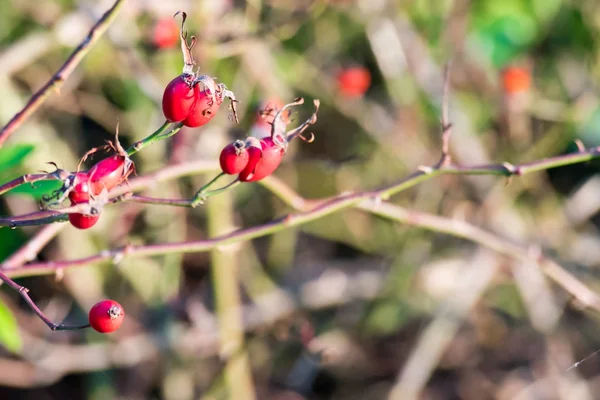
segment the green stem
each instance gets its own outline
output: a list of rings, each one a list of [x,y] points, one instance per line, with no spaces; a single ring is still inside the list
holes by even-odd
[[[217,195],[230,189],[238,185],[241,182],[237,179],[226,185],[220,188],[209,191],[205,191],[210,185],[211,183],[216,182],[217,179],[225,174],[221,174],[215,178],[196,193],[192,199],[190,203],[191,207],[195,207],[201,204],[208,198]]]
[[[170,137],[174,135],[182,128],[183,124],[181,123],[176,124],[169,132],[167,128],[170,126],[171,122],[165,120],[165,123],[154,132],[145,138],[133,144],[130,148],[126,150],[128,157],[136,153],[142,149],[152,144]]]

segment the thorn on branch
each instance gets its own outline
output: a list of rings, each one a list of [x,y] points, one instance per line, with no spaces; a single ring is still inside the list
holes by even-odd
[[[583,143],[580,139],[575,139],[574,142],[578,149],[578,151],[582,153],[586,151],[585,147]]]
[[[425,174],[429,174],[433,172],[435,169],[434,167],[422,165],[418,167],[417,166],[417,170]]]
[[[505,162],[501,164],[505,169],[509,177],[514,175],[519,176],[521,175],[521,169],[518,167],[513,165],[513,164],[506,162]]]

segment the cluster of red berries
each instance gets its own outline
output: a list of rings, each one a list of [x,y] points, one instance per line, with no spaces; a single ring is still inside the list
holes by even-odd
[[[232,175],[238,175],[238,180],[242,182],[256,182],[272,174],[279,166],[287,150],[288,144],[293,138],[299,137],[309,142],[313,140],[302,137],[302,132],[310,125],[316,121],[316,113],[308,120],[299,127],[287,133],[286,128],[290,121],[288,109],[292,106],[304,103],[302,99],[298,99],[294,102],[283,106],[279,109],[266,109],[262,114],[271,126],[271,135],[260,139],[252,136],[248,137],[244,140],[237,140],[225,146],[221,152],[219,159],[221,168],[224,173]],[[318,111],[319,103],[316,99],[314,105]]]
[[[108,157],[100,161],[87,171],[79,171],[70,175],[64,180],[63,187],[52,196],[58,198],[57,203],[61,203],[63,198],[67,195],[71,202],[71,206],[82,204],[91,204],[89,214],[79,213],[68,213],[69,222],[75,227],[81,229],[87,229],[95,225],[99,219],[100,215],[100,204],[93,205],[95,199],[99,198],[115,187],[126,181],[127,177],[134,171],[134,164],[123,152],[115,155]]]
[[[94,305],[90,310],[88,316],[89,323],[92,328],[101,333],[108,333],[113,332],[119,328],[124,320],[125,314],[122,306],[117,302],[113,300],[102,300]]]
[[[210,121],[215,115],[225,98],[230,98],[235,118],[236,116],[234,103],[236,100],[233,93],[222,83],[216,83],[213,78],[205,75],[199,75],[192,73],[184,73],[172,80],[167,86],[163,94],[162,105],[163,112],[167,120],[171,122],[179,122],[188,127],[198,127],[203,125]]]

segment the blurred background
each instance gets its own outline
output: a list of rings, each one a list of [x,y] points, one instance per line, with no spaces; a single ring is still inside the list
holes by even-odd
[[[599,314],[584,309],[542,275],[539,268],[456,237],[401,225],[357,210],[347,210],[256,240],[222,248],[216,253],[176,254],[68,269],[56,275],[18,279],[51,319],[74,324],[85,323],[88,308],[105,297],[122,303],[127,316],[121,330],[105,336],[91,330],[51,333],[16,294],[4,286],[0,292],[0,399],[403,399],[600,399],[600,356],[593,355],[576,368],[567,368],[600,348]],[[226,84],[239,99],[240,125],[232,124],[224,107],[210,123],[144,149],[133,157],[139,175],[198,160],[215,161],[224,144],[265,128],[256,112],[268,102],[289,102],[300,95],[308,101],[294,115],[297,122],[310,116],[312,99],[322,100],[313,144],[296,141],[275,175],[305,198],[316,199],[349,191],[369,190],[399,180],[420,166],[439,161],[441,101],[444,63],[452,60],[450,85],[451,153],[457,164],[519,163],[576,151],[575,139],[588,146],[600,146],[599,59],[600,3],[592,0],[510,0],[150,1],[126,1],[118,18],[64,84],[9,140],[0,153],[1,181],[48,168],[49,160],[66,170],[75,170],[82,154],[114,137],[117,123],[124,146],[146,137],[164,122],[160,104],[164,86],[182,71],[176,10],[188,12],[187,29],[199,40],[193,51],[200,70]],[[539,246],[594,290],[600,292],[600,190],[599,163],[591,162],[515,178],[443,176],[401,193],[390,201],[403,207],[465,221],[522,244]],[[259,184],[243,184],[195,209],[123,203],[105,209],[97,225],[84,232],[62,223],[48,233],[56,236],[37,256],[42,261],[73,259],[128,245],[199,240],[267,222],[293,211]],[[0,121],[4,125],[57,70],[112,1],[1,0],[0,9]],[[37,211],[40,196],[54,187],[47,183],[21,187],[1,198],[1,216]],[[144,192],[147,196],[188,198],[216,172],[163,182]],[[5,260],[41,228],[0,229],[0,258]]]

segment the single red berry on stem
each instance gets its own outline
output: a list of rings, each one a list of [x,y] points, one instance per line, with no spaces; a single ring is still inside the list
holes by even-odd
[[[368,69],[362,66],[354,66],[341,70],[338,74],[337,79],[338,83],[338,87],[342,95],[349,97],[360,97],[364,95],[369,88],[371,83],[371,75]]]
[[[113,332],[119,328],[124,320],[125,314],[122,306],[117,302],[113,300],[102,300],[94,305],[89,312],[89,322],[93,329],[102,333],[108,333]]]
[[[163,112],[167,120],[171,122],[180,122],[184,120],[189,116],[195,105],[198,99],[198,90],[197,85],[192,85],[189,80],[193,79],[193,76],[180,75],[172,80],[167,86],[163,94],[162,105]]]
[[[221,168],[224,173],[232,175],[240,173],[245,168],[248,163],[249,159],[248,151],[245,147],[245,143],[241,140],[236,140],[236,141],[225,146],[222,151],[219,158]]]
[[[179,42],[180,35],[178,23],[174,19],[169,17],[165,17],[157,21],[153,29],[152,36],[152,41],[154,45],[158,48],[162,49],[171,48],[175,47]]]

